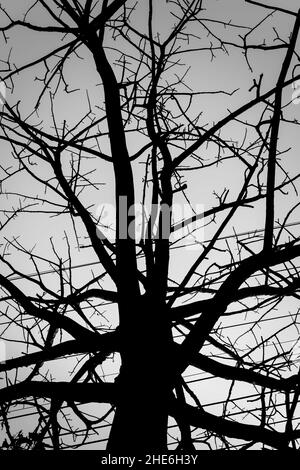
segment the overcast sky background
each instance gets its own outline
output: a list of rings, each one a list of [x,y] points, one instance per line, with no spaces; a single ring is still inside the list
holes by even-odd
[[[253,83],[263,73],[262,91],[266,91],[276,84],[285,50],[263,52],[259,51],[249,51],[250,70],[239,48],[228,48],[229,55],[217,50],[213,62],[208,51],[190,53],[186,59],[191,68],[186,82],[194,91],[239,90],[232,96],[207,94],[196,100],[191,113],[202,111],[201,124],[207,123],[211,125],[253,97],[255,92],[248,92]],[[15,218],[3,235],[9,239],[16,236],[28,249],[34,246],[37,253],[51,256],[50,236],[63,257],[67,257],[67,247],[63,240],[64,230],[68,232],[72,246],[73,265],[97,261],[91,249],[77,250],[69,218],[65,216],[52,218],[47,215],[26,215]],[[103,97],[99,86],[99,80],[90,56],[83,47],[78,52],[83,60],[73,57],[66,66],[66,78],[71,88],[80,91],[69,94],[60,93],[55,102],[55,113],[58,123],[67,122],[71,128],[88,110],[87,89],[93,109],[97,114],[97,106],[103,106]],[[188,194],[193,205],[203,206],[205,210],[218,203],[212,191],[221,192],[225,188],[231,189],[228,200],[233,200],[241,188],[244,168],[234,160],[229,160],[217,168],[213,167],[196,172],[186,172],[183,179],[188,184]],[[10,61],[18,67],[62,44],[57,34],[36,33],[19,27],[8,33],[9,41],[6,45],[2,39],[1,48],[1,59],[5,60],[11,50]],[[202,3],[207,11],[202,14],[208,19],[232,20],[233,24],[248,26],[254,25],[271,11],[250,5],[240,0],[207,0]],[[42,75],[43,67],[28,70],[14,78],[14,90],[8,82],[7,101],[11,106],[21,99],[20,109],[24,114],[29,114],[38,95],[41,83],[34,78]],[[101,184],[99,191],[86,191],[83,197],[86,204],[94,206],[92,211],[95,215],[101,204],[114,204],[114,189],[112,167],[110,163],[92,160],[90,164],[96,170],[92,178]],[[269,42],[274,36],[273,26],[281,37],[287,39],[292,30],[294,18],[283,14],[275,14],[267,20],[249,37],[249,43],[255,43],[263,37]],[[282,125],[279,145],[281,150],[293,148],[283,156],[285,166],[292,175],[299,171],[299,127]],[[228,235],[237,232],[251,231],[264,226],[264,203],[258,203],[255,210],[245,208],[240,210],[224,233]],[[171,275],[180,281],[193,260],[199,255],[199,250],[174,250],[171,262]],[[175,22],[170,14],[168,1],[155,0],[155,28],[163,38]],[[6,189],[30,195],[40,193],[41,187],[23,173],[10,182]],[[13,18],[20,18],[33,1],[6,0],[0,2]],[[278,196],[276,200],[276,217],[282,220],[290,208],[297,200],[297,194],[291,190],[289,197]],[[201,399],[208,402],[215,400],[224,395],[225,388],[211,385],[210,381],[201,382]],[[49,100],[46,95],[39,110],[39,115],[31,118],[31,122],[44,122],[44,128],[48,131],[53,128],[49,111]],[[75,286],[83,285],[89,278],[92,270],[95,275],[102,272],[100,265],[73,270]],[[142,189],[141,179],[144,172],[147,153],[133,164],[137,182],[136,193],[139,202]],[[34,270],[33,265],[19,253],[14,252],[10,260],[21,271],[31,274]],[[66,365],[60,360],[46,366],[54,372],[57,380],[66,379]],[[135,15],[135,26],[144,31],[146,27],[145,8],[139,6],[144,2],[139,2]],[[228,126],[224,135],[235,140],[242,140],[243,126],[233,125]],[[32,23],[47,24],[47,16],[36,7],[28,17]],[[237,41],[238,29],[221,27],[216,30],[229,40]],[[0,141],[2,165],[6,166],[11,159],[9,145]],[[140,136],[134,136],[127,141],[130,152],[134,153],[144,144]],[[296,11],[299,5],[297,1],[274,1],[265,4],[276,5]],[[212,238],[217,226],[211,225],[200,232],[205,240]],[[7,346],[8,357],[14,357],[22,347],[10,342]],[[51,289],[60,284],[57,277],[51,274],[44,277]],[[290,109],[290,119],[300,119],[300,105],[292,105]],[[111,312],[111,307],[102,307],[101,312],[115,325],[116,317]],[[28,293],[33,292],[27,281],[18,280],[18,284]],[[284,93],[285,102],[292,99],[293,88],[288,87]],[[102,151],[109,153],[109,144],[104,138],[101,142]],[[300,213],[296,209],[289,222],[300,221]],[[259,114],[254,110],[242,116],[250,120]],[[295,341],[297,336],[290,338],[290,332],[282,334],[282,340]],[[201,36],[204,44],[209,44],[210,39],[203,29]],[[107,374],[114,370],[112,359],[103,372]],[[0,207],[8,207],[9,202],[1,194]],[[43,165],[39,171],[42,178],[50,175]],[[174,201],[180,205],[185,201],[179,192]],[[7,25],[7,18],[0,12],[0,25]],[[291,311],[297,307],[295,301],[289,301],[288,307]],[[200,156],[211,151],[203,146],[199,151]],[[243,385],[239,390],[240,394],[247,393],[248,386]],[[50,266],[41,261],[40,270],[47,270]],[[236,328],[233,337],[237,337],[243,329]],[[3,65],[0,77],[5,77],[5,63]],[[108,40],[107,47],[117,46]],[[103,325],[107,327],[108,322],[103,318]],[[223,257],[215,260],[223,263]],[[269,324],[265,331],[271,331]],[[273,327],[278,328],[278,321]],[[119,363],[116,357],[115,366]]]

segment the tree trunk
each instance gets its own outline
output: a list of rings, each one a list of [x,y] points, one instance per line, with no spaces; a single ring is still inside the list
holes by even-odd
[[[127,317],[124,322],[120,321],[121,347],[121,354],[122,364],[120,374],[117,381],[120,395],[109,439],[107,450],[113,453],[133,454],[139,454],[167,451],[168,402],[170,398],[171,388],[171,358],[170,354],[171,344],[171,330],[166,313],[166,308],[159,309],[157,305],[144,299],[139,310],[135,312],[127,310]],[[134,324],[130,321],[135,316]]]

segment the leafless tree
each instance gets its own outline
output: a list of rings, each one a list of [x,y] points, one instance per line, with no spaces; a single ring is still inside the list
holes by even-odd
[[[297,122],[298,39],[300,12],[248,0],[235,1],[236,12],[223,8],[231,3],[202,0],[59,0],[11,1],[1,2],[2,78],[8,92],[1,113],[1,342],[8,354],[1,364],[1,391],[2,448],[15,449],[56,449],[89,448],[92,443],[113,453],[149,452],[170,449],[188,452],[199,449],[245,449],[250,448],[297,449],[299,445],[298,415],[299,379],[297,360],[300,243],[297,231],[299,168],[297,150]],[[112,190],[115,212],[110,226],[108,204]],[[263,69],[268,60],[274,65],[271,75]]]

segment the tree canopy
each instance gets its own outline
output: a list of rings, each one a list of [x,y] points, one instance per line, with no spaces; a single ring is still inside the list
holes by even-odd
[[[1,58],[2,106],[0,116],[1,246],[0,393],[1,445],[3,449],[106,449],[112,452],[190,451],[206,449],[299,449],[299,393],[298,322],[300,278],[298,129],[299,97],[299,39],[300,13],[294,0],[284,7],[256,1],[178,0],[27,0],[22,2],[7,0],[0,3]]]

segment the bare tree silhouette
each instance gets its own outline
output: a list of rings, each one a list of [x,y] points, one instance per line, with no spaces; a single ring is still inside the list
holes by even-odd
[[[298,309],[300,281],[297,260],[300,255],[297,191],[300,172],[295,161],[298,126],[296,112],[299,12],[247,0],[238,2],[237,19],[222,10],[225,4],[202,0],[143,1],[119,0],[37,0],[20,7],[11,2],[1,2],[1,30],[3,37],[2,79],[11,93],[1,112],[1,299],[1,342],[14,351],[0,364],[1,390],[2,447],[9,449],[59,449],[86,448],[92,443],[115,453],[164,451],[168,448],[191,452],[197,449],[299,448],[298,420],[299,370],[297,363]],[[275,64],[271,78],[264,74],[264,61]],[[115,214],[109,220],[109,195],[112,191]],[[234,88],[240,74],[247,72],[240,88]]]

